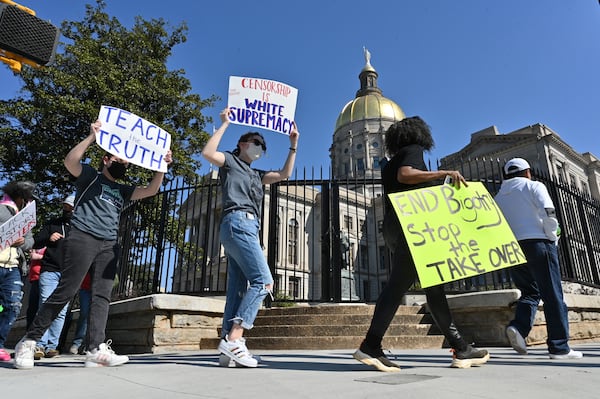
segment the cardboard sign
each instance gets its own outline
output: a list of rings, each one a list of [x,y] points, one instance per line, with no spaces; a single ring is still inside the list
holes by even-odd
[[[421,285],[425,288],[525,263],[526,259],[518,242],[499,208],[485,187],[481,182],[469,182],[467,187],[463,186],[459,189],[447,184],[391,194],[389,196],[397,216],[401,224],[414,260]]]
[[[274,131],[284,134],[290,133],[294,119],[298,92],[296,88],[280,82],[265,79],[231,76],[229,80],[229,89],[228,106],[231,110],[230,119],[231,123],[255,127]]]
[[[101,148],[114,155],[131,163],[154,171],[167,172],[167,163],[163,160],[171,146],[171,135],[156,125],[130,112],[118,108],[103,105],[100,110],[99,119],[102,124],[100,132],[96,136],[96,142]]]
[[[16,214],[13,216],[0,226],[0,252],[12,245],[15,241],[29,232],[36,224],[36,206],[35,201],[32,201]]]

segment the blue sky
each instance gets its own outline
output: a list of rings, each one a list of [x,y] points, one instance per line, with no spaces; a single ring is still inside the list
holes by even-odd
[[[600,157],[599,130],[600,118],[600,6],[596,0],[508,0],[493,2],[478,0],[400,0],[396,1],[308,0],[293,2],[273,0],[240,1],[232,0],[226,2],[187,0],[167,3],[153,0],[107,0],[107,12],[130,27],[136,14],[148,19],[162,17],[174,26],[185,21],[189,28],[187,42],[176,47],[168,65],[170,69],[184,68],[194,91],[204,97],[214,94],[222,98],[214,108],[203,110],[218,125],[220,110],[226,106],[228,79],[231,75],[266,78],[286,83],[299,89],[296,119],[301,134],[296,167],[317,173],[329,167],[329,151],[336,119],[345,104],[354,98],[359,86],[358,75],[364,64],[363,45],[371,51],[371,63],[379,74],[378,83],[385,96],[395,101],[408,116],[420,115],[431,125],[436,144],[431,157],[439,158],[459,150],[469,142],[472,133],[495,124],[503,134],[538,122],[550,127],[579,152],[590,152]],[[85,2],[70,0],[23,0],[17,2],[35,10],[39,17],[59,25],[62,20],[82,20]],[[264,169],[279,168],[285,159],[289,142],[287,136],[264,130],[269,147],[268,157],[257,161],[255,166]],[[0,64],[0,99],[12,98],[19,88],[19,81],[4,64]],[[238,137],[248,128],[232,124],[222,142],[222,149],[232,149]]]

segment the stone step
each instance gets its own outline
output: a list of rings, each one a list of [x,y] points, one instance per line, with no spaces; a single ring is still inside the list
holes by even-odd
[[[364,334],[359,336],[341,336],[337,337],[329,336],[281,337],[253,337],[248,339],[248,345],[251,351],[260,350],[285,350],[308,349],[313,350],[336,349],[346,349],[354,351],[360,344],[364,338]],[[410,336],[385,336],[382,346],[386,349],[406,349],[410,348],[415,349],[441,348],[444,341],[444,336]],[[200,349],[217,349],[220,340],[217,338],[203,338],[200,342]]]
[[[291,315],[300,315],[319,314],[323,315],[328,314],[334,314],[338,315],[345,314],[357,314],[372,315],[374,310],[374,305],[360,304],[353,304],[349,305],[343,304],[325,305],[280,307],[276,307],[267,309],[261,309],[257,316]],[[412,314],[427,313],[424,307],[418,306],[400,306],[395,314]]]
[[[340,330],[343,330],[343,336],[357,336],[364,335],[369,328],[369,324],[344,325],[340,328],[336,323],[331,325],[279,325],[257,326],[245,333],[245,336],[249,338],[266,337],[286,337],[327,336],[334,336],[341,335]],[[422,336],[433,335],[438,334],[438,329],[434,326],[426,324],[391,324],[385,335],[391,336],[410,335]]]
[[[359,346],[369,327],[374,309],[374,305],[334,305],[303,306],[262,309],[257,316],[254,328],[246,332],[245,337],[249,340],[251,349],[354,349]],[[390,325],[383,343],[385,348],[440,348],[445,339],[434,324],[430,315],[420,306],[400,306]],[[219,339],[215,338],[201,338],[200,349],[212,349],[218,347]]]
[[[372,315],[368,314],[311,314],[307,315],[301,314],[296,315],[285,315],[263,316],[258,316],[255,322],[255,326],[274,325],[334,325],[341,326],[363,324],[370,324]],[[398,324],[431,324],[432,320],[430,315],[422,314],[396,314],[392,322]]]

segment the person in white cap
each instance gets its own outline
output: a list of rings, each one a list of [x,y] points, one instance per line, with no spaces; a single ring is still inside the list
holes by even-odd
[[[41,268],[39,280],[39,306],[47,300],[59,284],[63,262],[63,245],[68,234],[71,228],[70,220],[73,213],[75,196],[71,195],[63,199],[62,208],[62,215],[47,222],[34,237],[34,249],[47,248],[41,260]],[[37,343],[34,357],[37,361],[42,357],[50,358],[59,355],[58,345],[66,314],[69,307],[67,303],[62,309],[41,338]]]
[[[544,184],[533,180],[529,163],[521,158],[512,158],[504,166],[505,177],[495,199],[517,239],[527,260],[527,263],[510,268],[511,277],[517,288],[522,292],[517,304],[514,318],[506,329],[507,337],[512,347],[520,354],[527,355],[527,346],[525,340],[532,328],[540,300],[544,302],[543,308],[546,321],[548,351],[550,359],[576,359],[584,356],[581,352],[572,350],[568,345],[569,336],[568,309],[563,298],[560,269],[557,248],[559,225],[556,217],[554,204]]]

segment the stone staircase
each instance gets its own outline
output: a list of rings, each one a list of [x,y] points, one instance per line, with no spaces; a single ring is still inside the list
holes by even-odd
[[[368,329],[375,305],[336,305],[303,306],[263,309],[258,314],[254,328],[246,332],[245,337],[251,340],[252,349],[353,349],[359,346]],[[441,348],[444,340],[429,314],[421,306],[400,306],[387,332],[383,342],[383,348]],[[219,338],[201,338],[200,349],[213,349],[218,346]]]

